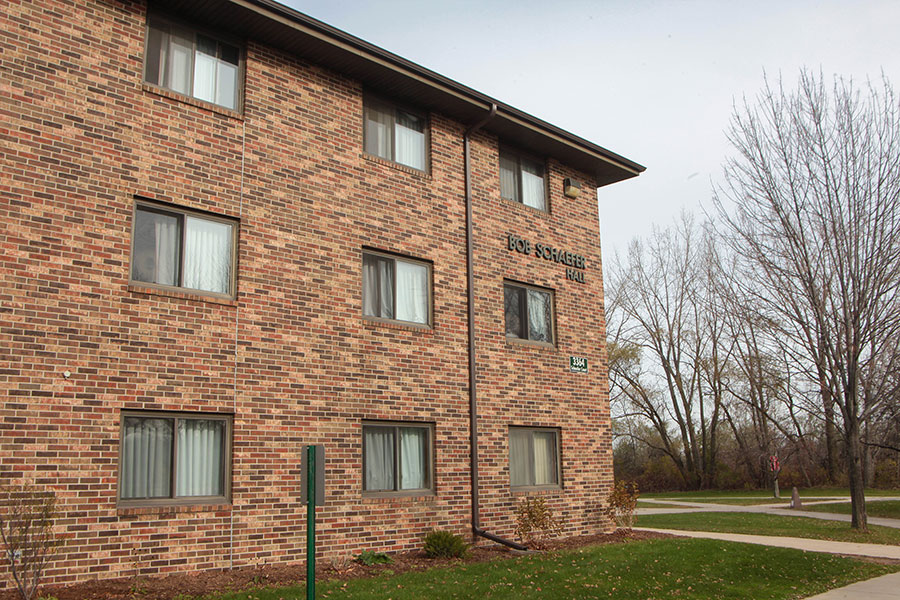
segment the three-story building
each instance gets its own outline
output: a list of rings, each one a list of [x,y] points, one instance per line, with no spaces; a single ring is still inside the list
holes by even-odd
[[[43,0],[5,3],[0,18],[0,478],[30,482],[57,493],[62,511],[57,528],[66,542],[47,574],[55,582],[304,560],[305,511],[300,499],[301,453],[307,443],[326,448],[326,504],[319,509],[318,542],[324,557],[418,548],[431,528],[512,539],[516,503],[531,494],[544,496],[569,536],[612,529],[602,510],[612,475],[597,188],[641,173],[642,166],[408,61],[269,0],[139,1]]]

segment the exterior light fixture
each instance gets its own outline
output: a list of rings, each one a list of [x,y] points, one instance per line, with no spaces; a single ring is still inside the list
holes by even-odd
[[[581,185],[579,182],[574,180],[570,178],[564,178],[564,193],[566,197],[572,198],[576,198],[580,197]]]

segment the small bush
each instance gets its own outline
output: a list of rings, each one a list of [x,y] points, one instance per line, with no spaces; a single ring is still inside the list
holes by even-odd
[[[634,513],[639,492],[636,482],[625,482],[620,480],[615,483],[607,498],[608,508],[607,507],[608,516],[615,522],[618,527],[630,530],[633,526],[634,522]]]
[[[561,528],[555,519],[552,509],[547,505],[543,497],[529,498],[527,497],[518,504],[516,511],[516,525],[515,532],[520,541],[527,546],[537,548],[544,548],[549,538],[561,532]]]
[[[60,539],[53,530],[53,523],[58,515],[56,495],[51,491],[44,491],[28,484],[15,485],[3,482],[0,486],[0,539],[4,545],[3,552],[9,565],[9,572],[23,600],[32,600],[35,596],[44,570],[60,544]]]
[[[392,560],[386,553],[376,552],[369,550],[365,550],[355,560],[357,562],[366,566],[373,566],[379,564],[387,564],[392,562]]]
[[[468,545],[461,536],[448,531],[437,530],[433,530],[425,537],[424,550],[425,554],[430,558],[460,558],[466,555],[468,551]]]

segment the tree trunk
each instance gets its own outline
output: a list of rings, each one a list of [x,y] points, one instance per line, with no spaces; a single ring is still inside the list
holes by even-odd
[[[845,421],[845,426],[847,430],[847,435],[846,439],[847,445],[846,451],[848,460],[850,493],[851,497],[851,527],[867,533],[867,517],[865,501],[860,438],[859,433],[859,424],[857,416],[851,413]]]

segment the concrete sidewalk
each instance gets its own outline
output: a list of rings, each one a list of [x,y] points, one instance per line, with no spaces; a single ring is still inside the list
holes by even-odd
[[[710,532],[635,527],[639,531],[650,531],[685,537],[713,539],[778,547],[790,548],[807,551],[842,555],[892,559],[900,561],[900,546],[829,541],[803,538]]]
[[[855,583],[845,587],[832,590],[806,599],[807,600],[896,600],[900,597],[900,573],[895,573]]]
[[[851,515],[844,514],[797,510],[786,508],[782,505],[739,505],[719,504],[690,501],[680,501],[651,499],[655,503],[665,503],[673,508],[641,508],[639,503],[635,511],[636,515],[693,513],[702,512],[729,512],[758,513],[792,517],[805,517],[832,521],[851,522]],[[867,520],[868,524],[900,529],[900,519],[873,517],[869,516]],[[896,500],[891,497],[885,500]]]

